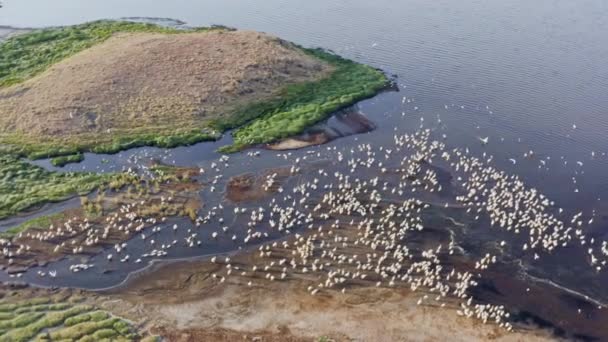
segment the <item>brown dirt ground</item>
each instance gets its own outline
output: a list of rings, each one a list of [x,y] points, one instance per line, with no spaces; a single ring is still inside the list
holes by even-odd
[[[172,129],[199,126],[207,120],[224,116],[237,106],[272,96],[284,85],[317,79],[328,73],[331,67],[303,53],[291,44],[266,34],[246,31],[224,32],[210,32],[167,35],[154,33],[118,34],[104,42],[56,64],[42,74],[21,84],[0,90],[0,133],[20,133],[33,136],[69,136],[84,133],[103,133],[144,129]]]
[[[272,168],[258,175],[252,173],[248,173],[232,177],[227,184],[225,192],[225,198],[233,202],[238,203],[258,200],[266,197],[274,193],[276,193],[281,184],[290,176],[290,170],[287,168]],[[272,187],[265,188],[267,179],[267,177],[273,174],[276,174]]]
[[[417,306],[418,295],[404,289],[365,287],[354,289],[343,294],[336,291],[325,291],[312,297],[306,290],[307,281],[295,279],[285,282],[274,282],[259,280],[251,287],[245,284],[246,279],[231,278],[227,283],[221,284],[209,275],[219,270],[220,266],[204,262],[185,262],[162,267],[136,279],[127,287],[110,294],[103,294],[110,299],[103,303],[104,308],[133,320],[172,341],[234,341],[238,340],[257,341],[314,341],[323,336],[335,341],[545,341],[556,340],[549,332],[521,327],[516,331],[509,333],[496,326],[457,316],[453,307]]]

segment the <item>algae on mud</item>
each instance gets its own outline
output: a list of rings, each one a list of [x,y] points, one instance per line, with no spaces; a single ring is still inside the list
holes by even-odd
[[[153,338],[146,333],[137,331],[133,324],[102,310],[98,310],[93,306],[77,302],[63,301],[56,302],[53,298],[40,297],[8,303],[5,299],[0,302],[0,342],[9,341],[13,342],[30,341],[52,341],[56,340],[87,341],[111,340],[116,341],[134,341]]]
[[[48,227],[56,221],[60,221],[65,218],[65,214],[62,212],[54,214],[46,215],[26,221],[19,225],[12,227],[5,231],[0,233],[0,238],[5,239],[11,239],[16,235],[20,233],[29,229],[39,229],[42,227]]]

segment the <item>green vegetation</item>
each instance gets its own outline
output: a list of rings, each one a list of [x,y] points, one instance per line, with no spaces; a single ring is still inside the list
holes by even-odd
[[[50,226],[54,221],[63,219],[65,215],[62,213],[57,213],[55,214],[47,215],[32,219],[25,222],[17,226],[11,228],[5,231],[0,233],[0,238],[10,239],[16,235],[31,228],[36,229],[45,228]]]
[[[25,136],[21,134],[4,135],[0,137],[0,154],[9,154],[24,157],[33,160],[56,157],[51,161],[55,166],[63,166],[68,163],[82,161],[82,153],[89,152],[104,154],[113,154],[133,148],[147,146],[154,146],[162,148],[172,148],[180,146],[187,146],[201,142],[217,140],[220,136],[217,132],[207,129],[194,129],[176,130],[170,133],[165,133],[160,127],[158,132],[115,132],[113,137],[93,135],[84,135],[56,141],[36,141],[34,137]]]
[[[80,341],[98,341],[102,340],[123,341],[133,341],[146,340],[153,341],[155,337],[147,335],[139,334],[131,324],[120,318],[112,316],[108,313],[100,310],[94,311],[93,307],[86,305],[74,305],[67,303],[58,303],[37,305],[31,300],[8,304],[0,304],[6,313],[12,314],[11,318],[6,320],[0,320],[0,342],[9,341],[13,342],[28,341],[55,341],[59,340]],[[41,300],[49,303],[49,299],[43,298]]]
[[[159,26],[154,24],[104,20],[86,23],[79,25],[38,30],[23,35],[19,35],[8,39],[0,45],[0,87],[7,86],[19,83],[44,71],[51,65],[101,42],[105,41],[117,32],[150,32],[170,34],[185,32],[198,32],[216,29],[226,29],[221,27],[207,28],[196,28],[189,30],[183,30]]]
[[[18,159],[9,155],[0,156],[0,219],[13,215],[28,208],[48,202],[60,201],[76,194],[86,194],[105,182],[110,180],[115,175],[86,173],[61,173],[51,172]]]
[[[70,163],[76,163],[80,162],[84,160],[84,156],[81,152],[76,154],[64,156],[56,157],[51,160],[51,164],[55,166],[62,167]]]
[[[65,326],[71,326],[85,322],[93,321],[94,322],[100,321],[108,318],[109,316],[106,312],[102,311],[97,311],[89,313],[88,313],[68,318],[64,323]]]
[[[213,127],[220,130],[224,130],[245,125],[234,132],[234,144],[220,148],[221,152],[229,153],[238,151],[250,145],[271,142],[301,133],[308,127],[327,118],[333,113],[343,108],[350,106],[359,101],[373,96],[389,83],[386,77],[381,71],[365,66],[318,49],[303,49],[308,53],[333,65],[335,69],[328,77],[318,81],[292,85],[284,88],[277,99],[265,102],[261,102],[240,110],[232,119],[213,123]]]

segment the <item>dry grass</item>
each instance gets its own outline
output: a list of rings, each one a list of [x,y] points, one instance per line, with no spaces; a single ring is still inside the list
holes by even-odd
[[[331,68],[328,64],[314,58],[289,43],[261,33],[245,32],[210,31],[178,34],[156,33],[118,33],[105,41],[53,65],[43,73],[22,83],[0,90],[0,142],[21,144],[27,142],[35,145],[50,141],[57,144],[110,143],[118,136],[136,136],[144,134],[187,133],[203,127],[206,122],[219,119],[248,103],[272,97],[281,88],[290,84],[314,80],[327,73]]]

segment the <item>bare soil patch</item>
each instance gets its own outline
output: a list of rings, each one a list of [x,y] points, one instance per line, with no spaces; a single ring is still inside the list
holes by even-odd
[[[315,341],[320,337],[327,337],[335,341],[436,341],[440,340],[461,341],[547,341],[555,339],[547,332],[538,330],[520,330],[510,333],[492,324],[485,325],[473,320],[457,316],[452,307],[424,306],[417,305],[418,295],[406,289],[393,289],[369,287],[354,289],[343,294],[335,291],[313,296],[305,289],[310,281],[295,278],[287,282],[273,282],[258,278],[253,286],[246,286],[246,280],[221,284],[210,275],[218,270],[218,266],[207,262],[187,262],[179,264],[172,264],[135,280],[125,289],[109,295],[113,300],[108,302],[105,308],[128,317],[146,317],[144,324],[153,332],[177,341],[185,341],[205,338],[217,341]]]
[[[228,200],[237,203],[262,199],[277,192],[280,186],[290,175],[290,170],[287,168],[273,168],[275,169],[270,169],[258,175],[252,173],[248,173],[232,177],[228,182],[226,187],[225,196]],[[267,181],[272,178],[271,182]]]

